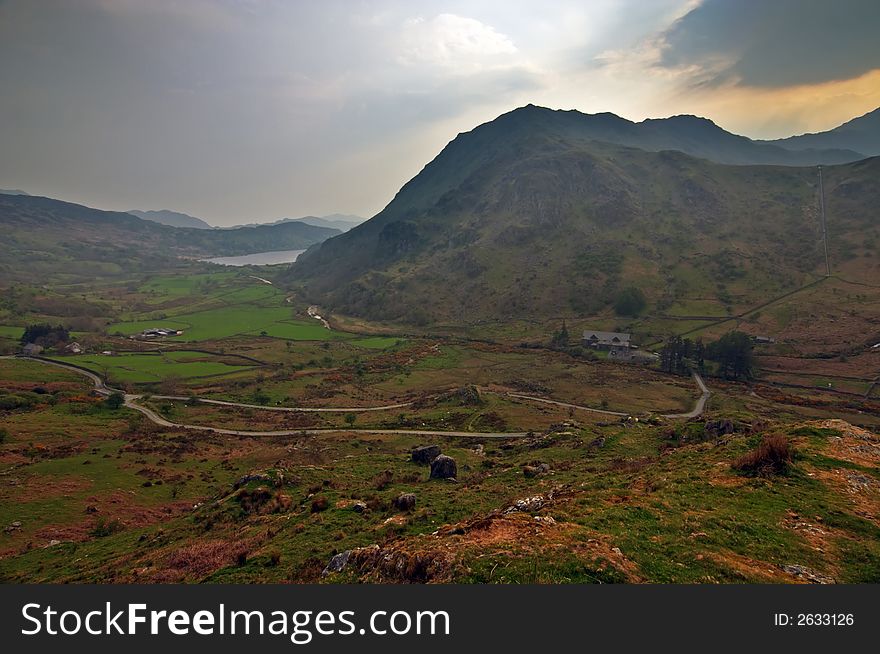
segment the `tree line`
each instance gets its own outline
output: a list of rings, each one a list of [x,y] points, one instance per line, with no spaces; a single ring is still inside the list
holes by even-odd
[[[735,380],[752,378],[755,367],[752,339],[749,335],[739,331],[731,331],[715,341],[704,345],[701,339],[692,340],[676,336],[669,339],[660,352],[660,366],[663,371],[676,374],[684,374],[691,370],[696,370],[702,373],[706,372],[706,359],[716,364],[715,371],[718,376]]]

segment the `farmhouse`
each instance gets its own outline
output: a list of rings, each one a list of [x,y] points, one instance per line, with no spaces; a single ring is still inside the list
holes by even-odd
[[[605,332],[603,331],[587,330],[583,332],[582,341],[583,345],[597,349],[606,350],[628,349],[632,347],[630,333]]]
[[[64,352],[72,354],[80,354],[84,351],[82,347],[78,342],[74,342],[69,344],[65,347],[63,349]]]
[[[641,350],[634,348],[624,349],[626,348],[612,348],[608,354],[608,359],[620,362],[642,364],[648,365],[656,362],[659,358],[658,354]]]
[[[138,338],[145,339],[149,339],[173,336],[179,335],[183,331],[167,328],[149,328],[142,331]]]
[[[22,349],[23,354],[30,356],[37,355],[43,351],[43,347],[37,344],[33,343],[27,343]]]

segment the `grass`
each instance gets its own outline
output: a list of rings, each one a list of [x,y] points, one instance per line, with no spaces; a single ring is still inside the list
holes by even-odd
[[[24,332],[24,328],[19,326],[12,326],[0,325],[0,338],[6,338],[16,340],[20,339]]]
[[[157,382],[170,377],[185,379],[223,375],[250,370],[255,367],[251,365],[234,365],[203,353],[183,351],[174,352],[107,355],[81,355],[74,358],[56,356],[56,360],[73,363],[116,381],[139,383]]]

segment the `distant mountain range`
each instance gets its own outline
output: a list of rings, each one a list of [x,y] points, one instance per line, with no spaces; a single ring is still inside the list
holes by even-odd
[[[765,142],[783,147],[792,150],[817,149],[850,149],[872,156],[880,156],[880,108],[873,111],[826,132],[807,134]]]
[[[251,223],[241,226],[253,226],[260,224],[275,225],[292,222],[298,222],[315,226],[324,227],[335,229],[345,232],[358,225],[364,222],[366,219],[357,215],[341,214],[336,213],[320,217],[313,216],[309,216],[298,218],[283,218],[273,222],[267,223]]]
[[[29,194],[21,190],[14,190],[0,189],[0,194],[11,195],[21,195],[25,196],[29,195]]]
[[[838,270],[858,261],[866,271],[878,254],[872,247],[880,238],[876,207],[880,205],[880,158],[866,159],[856,152],[837,149],[793,151],[730,134],[705,119],[688,116],[634,123],[610,114],[588,115],[529,106],[511,112],[456,137],[376,216],[348,232],[313,246],[290,267],[287,278],[311,299],[332,311],[374,319],[426,324],[430,323],[533,319],[555,315],[589,315],[611,309],[618,294],[632,286],[642,290],[655,311],[697,297],[709,313],[724,314],[735,304],[757,304],[761,298],[792,289],[822,273],[823,262],[818,214],[817,161],[827,164],[824,183],[829,213],[834,216],[830,252]]]
[[[0,251],[0,274],[6,279],[38,279],[41,272],[64,270],[65,274],[96,277],[125,270],[154,270],[165,265],[173,265],[183,257],[199,258],[248,254],[267,251],[304,249],[341,231],[297,222],[230,229],[207,229],[174,227],[139,218],[127,212],[104,211],[49,198],[23,195],[0,195],[0,223],[4,236],[4,246]]]
[[[235,229],[241,227],[254,227],[260,225],[277,225],[290,222],[297,222],[315,226],[338,230],[343,233],[363,222],[364,218],[355,215],[339,214],[333,214],[321,217],[309,216],[298,218],[284,218],[268,223],[249,223],[226,228],[222,227],[215,227],[203,220],[183,213],[167,210],[150,211],[130,210],[129,213],[143,219],[171,226],[201,229]]]
[[[201,229],[213,229],[211,225],[200,219],[183,213],[167,210],[142,211],[138,210],[130,210],[129,213],[142,219],[170,226],[177,227]]]

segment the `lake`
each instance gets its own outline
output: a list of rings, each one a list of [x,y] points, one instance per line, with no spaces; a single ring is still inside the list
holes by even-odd
[[[222,265],[234,266],[257,265],[271,265],[289,263],[293,263],[304,250],[287,250],[285,251],[275,251],[236,256],[219,257],[202,260],[209,262]]]

